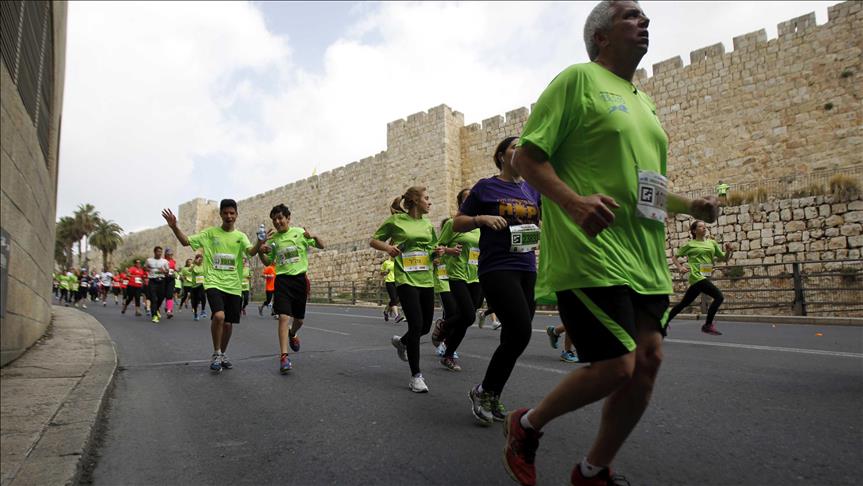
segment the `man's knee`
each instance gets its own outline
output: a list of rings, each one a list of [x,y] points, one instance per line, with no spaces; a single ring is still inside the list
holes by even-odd
[[[601,373],[603,381],[606,382],[614,387],[621,386],[632,378],[635,372],[636,364],[636,352],[631,352],[616,358],[591,363],[591,367],[595,368]]]

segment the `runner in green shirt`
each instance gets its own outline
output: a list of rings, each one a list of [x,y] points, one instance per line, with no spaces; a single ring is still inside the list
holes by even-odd
[[[230,369],[234,366],[224,353],[230,340],[233,325],[240,322],[242,283],[242,266],[243,256],[255,256],[264,242],[258,239],[253,246],[244,232],[234,229],[237,216],[237,203],[231,199],[223,199],[220,203],[221,226],[207,228],[197,234],[188,237],[177,227],[177,218],[170,209],[163,210],[162,215],[180,243],[185,246],[189,246],[194,250],[203,249],[204,259],[204,286],[212,313],[211,332],[214,351],[209,369],[215,372],[220,372],[224,369]]]
[[[450,291],[452,303],[452,312],[448,312],[444,319],[436,321],[432,334],[432,344],[439,345],[443,341],[443,354],[440,363],[450,371],[461,371],[461,367],[456,356],[456,352],[468,329],[476,319],[476,312],[482,303],[483,296],[479,281],[478,272],[480,229],[476,228],[467,232],[457,232],[453,230],[453,221],[449,218],[442,227],[438,244],[446,249],[446,254],[442,257],[448,270]],[[459,208],[470,193],[470,189],[462,189],[457,196],[457,204]]]
[[[300,351],[300,340],[297,334],[304,322],[306,307],[310,285],[307,275],[308,265],[308,252],[310,248],[324,249],[324,244],[320,238],[312,235],[304,228],[290,226],[291,212],[286,205],[280,204],[271,208],[270,217],[276,232],[271,234],[260,254],[261,261],[266,265],[275,264],[275,276],[273,302],[273,311],[278,317],[278,335],[280,351],[279,371],[284,374],[292,369],[292,363],[288,355],[288,346],[295,352]],[[289,329],[289,318],[292,322]]]
[[[656,114],[654,102],[632,82],[636,68],[647,50],[649,20],[635,1],[600,2],[587,17],[583,33],[591,62],[570,66],[553,79],[537,101],[524,128],[513,163],[528,182],[543,194],[540,273],[547,273],[549,288],[557,293],[561,319],[575,343],[580,360],[591,364],[571,372],[534,410],[520,409],[507,416],[505,462],[510,475],[525,485],[536,484],[534,459],[542,427],[554,418],[606,397],[599,432],[585,460],[573,469],[570,480],[573,485],[611,483],[610,464],[646,409],[662,357],[662,344],[672,286],[665,254],[665,228],[667,212],[691,214],[712,222],[718,213],[718,201],[713,197],[692,201],[669,193],[665,169],[669,142]]]
[[[202,254],[196,254],[190,271],[192,280],[191,293],[191,303],[193,311],[193,319],[196,321],[200,319],[206,319],[206,295],[204,286],[205,280],[205,275]],[[197,311],[199,304],[201,309],[200,316]]]
[[[178,280],[180,282],[182,291],[179,306],[181,310],[184,307],[191,294],[191,290],[194,284],[194,276],[192,272],[192,259],[187,259],[183,267],[178,272],[179,277]]]
[[[434,228],[426,216],[430,210],[431,204],[425,188],[420,186],[414,186],[407,189],[406,193],[393,201],[390,209],[393,214],[379,227],[372,237],[369,245],[374,249],[385,252],[395,259],[395,278],[398,293],[408,324],[408,331],[402,336],[393,336],[391,341],[400,359],[409,362],[412,377],[409,383],[410,390],[417,393],[428,393],[428,388],[420,371],[419,360],[419,338],[430,331],[434,313],[434,280],[432,260],[437,238]]]
[[[70,266],[65,273],[58,276],[58,280],[60,288],[60,299],[64,304],[64,306],[68,307],[71,300],[70,289],[71,285],[71,278],[73,269]]]
[[[392,258],[389,257],[381,263],[380,275],[384,277],[385,286],[389,299],[387,306],[383,313],[385,321],[389,321],[392,316],[397,324],[403,320],[403,316],[399,313],[398,308],[399,300],[396,289],[395,276],[395,264]]]
[[[713,270],[714,261],[718,259],[727,262],[733,249],[732,244],[725,242],[725,253],[714,239],[706,239],[707,231],[706,224],[702,221],[696,220],[690,226],[690,232],[693,239],[678,249],[677,254],[672,256],[672,261],[681,274],[689,273],[689,286],[682,300],[671,311],[668,318],[669,322],[685,308],[690,305],[702,293],[709,295],[713,300],[708,310],[705,323],[700,330],[705,333],[715,335],[721,335],[714,325],[714,318],[724,299],[722,292],[710,281],[709,277]],[[687,257],[688,266],[682,265],[677,257]]]

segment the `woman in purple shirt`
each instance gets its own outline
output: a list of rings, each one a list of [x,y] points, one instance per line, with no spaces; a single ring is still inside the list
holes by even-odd
[[[534,290],[536,279],[536,257],[534,252],[539,242],[540,194],[521,179],[511,163],[518,137],[508,137],[499,144],[494,154],[494,163],[500,171],[499,175],[478,181],[460,208],[453,225],[454,231],[465,232],[480,228],[479,280],[490,307],[494,309],[502,324],[500,344],[493,354],[482,383],[471,389],[469,396],[472,402],[472,412],[481,425],[490,425],[495,421],[504,422],[507,413],[500,401],[500,396],[518,358],[527,346],[531,336],[531,324],[535,309]]]

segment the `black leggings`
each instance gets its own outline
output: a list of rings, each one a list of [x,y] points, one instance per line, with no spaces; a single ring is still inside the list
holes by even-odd
[[[457,308],[455,300],[451,292],[448,291],[439,293],[442,307],[442,319],[445,320],[451,316],[457,314]]]
[[[132,287],[130,286],[126,288],[126,296],[124,304],[124,309],[133,299],[137,309],[140,305],[140,301],[141,287]]]
[[[206,296],[203,285],[200,285],[195,287],[191,288],[191,304],[194,312],[197,314],[197,309],[199,304],[201,307],[201,312],[204,313],[206,306]]]
[[[262,307],[265,307],[269,305],[272,300],[275,291],[271,291],[267,290],[266,293],[266,299],[262,305]]]
[[[668,323],[685,308],[691,304],[702,292],[713,299],[712,303],[709,307],[705,324],[708,325],[712,324],[714,317],[724,300],[724,295],[709,279],[705,278],[689,287],[686,292],[681,302],[676,305],[671,311],[668,318]]]
[[[397,290],[402,306],[404,315],[408,323],[408,331],[402,336],[401,341],[407,348],[408,359],[412,376],[420,372],[420,337],[429,333],[432,324],[434,313],[434,289],[430,287],[415,287],[404,284],[398,286]]]
[[[243,291],[242,292],[242,305],[241,309],[244,311],[247,306],[249,302],[250,296],[250,291],[245,290]]]
[[[191,292],[191,287],[183,286],[182,289],[182,293],[180,299],[179,307],[182,307],[190,296]]]
[[[495,351],[488,366],[482,385],[483,390],[498,394],[502,392],[518,358],[526,348],[530,340],[532,332],[531,325],[535,310],[534,289],[537,274],[533,272],[504,270],[485,273],[479,278],[489,307],[493,308],[502,325],[499,345]]]
[[[389,297],[388,307],[392,307],[399,304],[399,297],[396,288],[395,282],[385,282],[385,287]]]
[[[467,330],[475,321],[476,310],[482,303],[483,294],[479,283],[467,283],[463,281],[450,279],[450,293],[455,305],[454,312],[448,314],[442,326],[444,330],[447,348],[445,355],[451,357],[463,340]]]

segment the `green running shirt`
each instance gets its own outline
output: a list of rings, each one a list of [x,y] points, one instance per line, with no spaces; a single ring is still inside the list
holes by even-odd
[[[463,246],[460,255],[446,255],[442,256],[443,261],[447,266],[449,278],[470,283],[479,282],[478,271],[480,228],[464,233],[454,232],[452,228],[454,220],[450,219],[442,227],[438,245],[452,248],[459,244]]]
[[[242,295],[242,287],[243,257],[252,246],[246,234],[237,230],[226,232],[220,227],[208,227],[200,233],[189,237],[190,246],[195,250],[203,248],[204,263],[203,261],[204,289],[214,288],[233,295]]]
[[[656,114],[655,106],[651,99],[631,83],[593,62],[570,66],[558,75],[540,96],[524,128],[519,144],[531,143],[546,153],[558,177],[579,195],[587,196],[599,193],[612,197],[620,206],[615,212],[615,222],[594,238],[589,237],[557,204],[543,196],[540,273],[545,272],[549,289],[555,291],[593,287],[624,285],[641,294],[671,294],[671,279],[665,254],[665,222],[640,217],[636,209],[639,199],[639,171],[666,175],[668,140]]]
[[[391,216],[377,229],[372,238],[382,241],[389,241],[400,249],[401,255],[395,258],[395,280],[397,285],[407,284],[416,287],[433,287],[434,283],[432,253],[437,243],[437,237],[434,229],[427,217],[415,219],[405,213],[398,213]]]
[[[269,255],[270,260],[275,264],[276,275],[299,275],[307,272],[308,268],[308,248],[316,247],[315,240],[304,236],[304,230],[299,227],[289,227],[286,231],[275,233],[272,238],[266,242],[271,248]]]
[[[691,240],[683,246],[678,249],[677,256],[685,256],[690,270],[688,278],[688,282],[690,286],[709,277],[713,269],[714,259],[725,259],[725,254],[717,242],[711,239],[706,239],[703,241]]]

